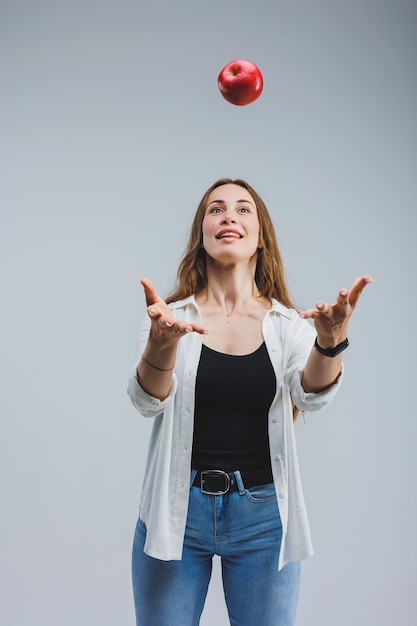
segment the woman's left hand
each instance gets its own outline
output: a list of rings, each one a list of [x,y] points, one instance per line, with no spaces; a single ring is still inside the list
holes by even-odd
[[[318,335],[317,339],[320,346],[324,348],[331,348],[343,342],[347,337],[348,327],[351,316],[356,306],[363,289],[369,284],[374,282],[371,276],[366,275],[356,278],[349,290],[345,288],[340,290],[335,304],[331,305],[321,301],[317,301],[315,309],[309,309],[301,313],[300,316],[305,319],[312,318]]]

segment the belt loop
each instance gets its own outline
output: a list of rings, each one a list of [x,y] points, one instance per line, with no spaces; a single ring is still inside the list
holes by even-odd
[[[245,493],[245,489],[240,471],[238,470],[237,469],[234,473],[236,480],[237,485],[239,490],[239,494],[242,495],[246,494]]]

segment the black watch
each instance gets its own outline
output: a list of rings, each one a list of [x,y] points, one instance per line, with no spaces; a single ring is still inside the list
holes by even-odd
[[[324,348],[319,345],[316,337],[315,341],[314,346],[319,352],[325,356],[333,358],[339,354],[343,351],[349,346],[349,342],[347,337],[344,341],[332,348]]]

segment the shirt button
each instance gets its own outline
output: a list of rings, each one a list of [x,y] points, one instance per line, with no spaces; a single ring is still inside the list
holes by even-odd
[[[281,493],[279,493],[278,496],[279,499],[283,499],[285,498],[285,494]]]
[[[274,460],[278,462],[279,460],[280,462],[280,457],[279,455],[275,455]]]
[[[278,350],[278,346],[277,345],[273,345],[272,347],[272,351],[274,351],[274,352]]]
[[[275,423],[277,422],[277,418],[273,417],[275,418],[272,418],[272,422]]]

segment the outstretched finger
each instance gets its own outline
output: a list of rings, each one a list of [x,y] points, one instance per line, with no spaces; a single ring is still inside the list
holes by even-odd
[[[336,301],[336,307],[341,310],[347,309],[346,308],[349,303],[349,293],[348,289],[344,288],[343,288],[339,290]]]
[[[195,332],[199,334],[207,334],[207,330],[200,325],[194,324],[189,322],[179,321],[172,317],[169,318],[162,314],[159,316],[155,314],[157,318],[158,316],[157,322],[160,328],[164,328],[169,332],[179,337],[189,333]],[[155,315],[148,311],[152,318]]]
[[[374,282],[373,278],[369,275],[365,275],[357,278],[354,281],[349,292],[349,302],[352,307],[355,307],[360,296],[365,287],[369,284]]]
[[[187,328],[186,332],[195,332],[203,335],[208,334],[208,332],[203,326],[194,324],[190,324],[191,329],[189,331]]]
[[[148,306],[155,304],[161,300],[157,293],[153,284],[149,279],[145,278],[140,278],[140,282],[144,288],[146,303],[147,307]]]
[[[169,321],[165,322],[167,326],[172,327],[173,331],[178,334],[179,333],[184,334],[194,332],[201,334],[207,334],[207,330],[203,326],[187,322],[180,322],[176,320],[174,321]]]
[[[300,317],[307,319],[315,319],[320,317],[320,316],[328,314],[330,309],[329,305],[321,301],[316,302],[316,307],[314,310],[313,308],[305,310],[300,313]]]

